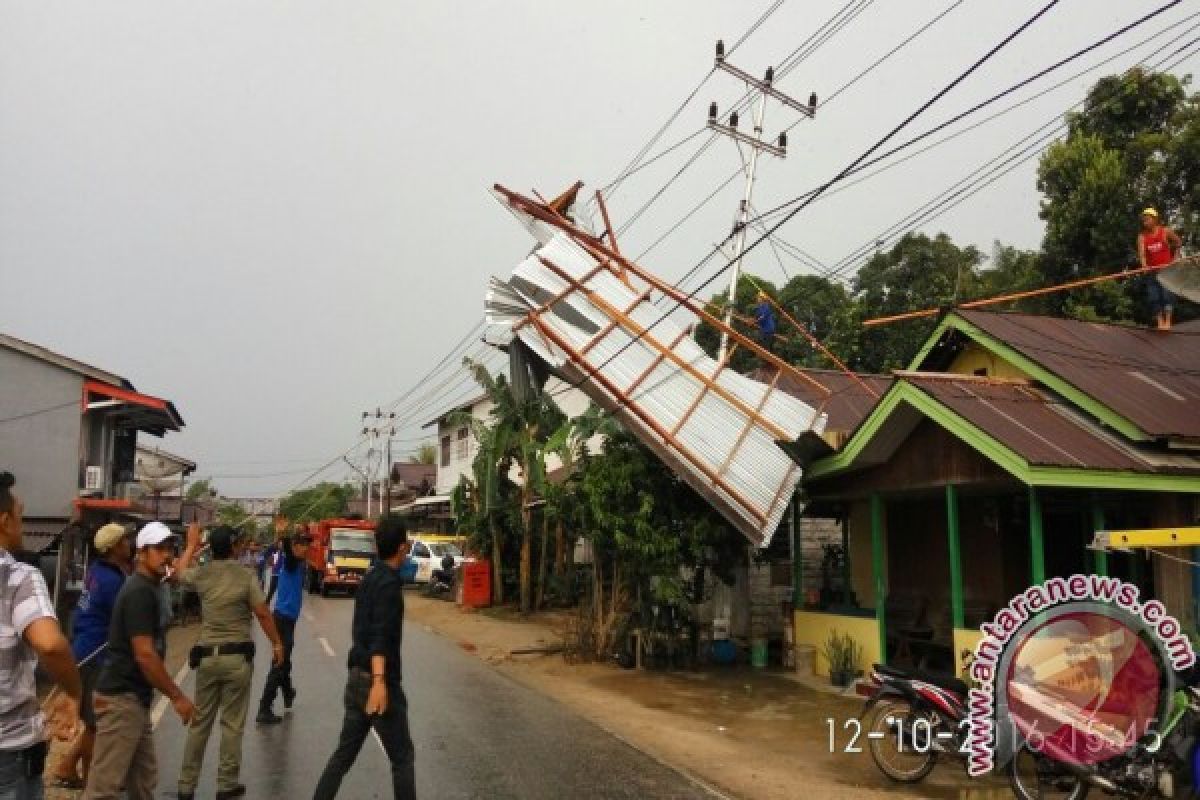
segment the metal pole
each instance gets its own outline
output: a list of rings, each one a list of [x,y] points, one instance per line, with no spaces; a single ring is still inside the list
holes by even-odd
[[[732,325],[732,311],[736,304],[737,289],[740,277],[742,259],[746,240],[746,233],[757,163],[760,151],[758,147],[752,147],[747,172],[747,177],[744,194],[739,213],[738,226],[734,250],[735,256],[731,274],[730,288],[724,321],[727,326]],[[755,138],[761,139],[767,94],[762,92],[755,112],[754,123]],[[717,360],[724,361],[728,344],[728,334],[723,330]]]

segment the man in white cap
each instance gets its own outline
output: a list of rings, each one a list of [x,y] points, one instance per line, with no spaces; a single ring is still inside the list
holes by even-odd
[[[115,800],[124,788],[132,800],[153,800],[157,783],[157,765],[150,711],[155,688],[166,696],[184,724],[189,724],[196,710],[192,702],[174,682],[165,667],[165,628],[159,613],[158,588],[166,574],[172,550],[172,531],[160,522],[150,522],[136,534],[137,568],[124,584],[115,603],[108,642],[108,659],[97,681],[93,699],[97,732],[93,758],[84,800]],[[184,563],[189,563],[195,551],[190,545],[184,556]],[[189,535],[189,541],[198,541],[199,537]]]
[[[83,588],[77,604],[72,626],[72,650],[82,678],[83,692],[80,716],[84,724],[83,732],[59,761],[50,785],[57,788],[82,789],[86,783],[95,739],[95,718],[92,706],[92,696],[99,673],[106,659],[107,640],[115,601],[131,568],[133,545],[132,533],[119,523],[109,523],[100,528],[94,536],[93,545],[98,557],[90,563],[84,578]]]

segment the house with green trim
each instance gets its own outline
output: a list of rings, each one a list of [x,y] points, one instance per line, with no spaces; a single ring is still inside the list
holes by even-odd
[[[1137,583],[1144,597],[1156,597],[1191,630],[1196,628],[1199,579],[1192,552],[1100,552],[1089,548],[1095,530],[1195,525],[1200,518],[1200,327],[1182,326],[1169,332],[1016,313],[959,310],[946,314],[906,370],[896,372],[872,406],[853,421],[831,451],[808,464],[803,481],[804,515],[840,520],[842,536],[836,592],[794,582],[795,641],[817,648],[817,672],[825,673],[819,649],[832,630],[851,634],[864,649],[864,660],[961,668],[961,654],[975,645],[980,624],[1026,586],[1053,576],[1092,570]],[[797,538],[792,553],[804,552]],[[792,525],[798,538],[805,526]]]

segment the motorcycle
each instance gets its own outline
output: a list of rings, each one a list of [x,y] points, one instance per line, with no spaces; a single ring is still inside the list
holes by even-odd
[[[945,755],[965,760],[968,730],[967,683],[953,676],[907,670],[875,664],[870,675],[877,687],[865,704],[861,719],[865,719],[864,732],[873,761],[883,774],[898,782],[913,783],[921,781],[932,771],[939,757]]]
[[[445,555],[441,562],[441,569],[436,569],[432,571],[430,579],[423,589],[422,594],[427,597],[450,599],[454,598],[456,581],[455,560],[453,556]]]
[[[1085,798],[1092,787],[1112,796],[1152,798],[1196,797],[1197,778],[1200,774],[1200,750],[1196,738],[1200,730],[1200,689],[1186,685],[1175,692],[1166,723],[1161,730],[1144,736],[1128,753],[1097,764],[1074,764],[1052,759],[1025,743],[1018,751],[1008,765],[1009,782],[1015,796],[1024,800],[1050,796],[1078,800]]]

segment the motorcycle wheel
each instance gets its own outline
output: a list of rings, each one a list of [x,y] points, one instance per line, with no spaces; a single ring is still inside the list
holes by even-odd
[[[865,730],[871,755],[878,769],[890,779],[905,783],[915,783],[924,779],[935,766],[938,754],[931,748],[933,739],[915,747],[912,735],[913,723],[926,717],[915,710],[908,701],[897,698],[883,701],[876,705],[872,716]]]
[[[1015,796],[1021,800],[1047,800],[1054,798],[1061,800],[1083,800],[1087,795],[1090,787],[1077,777],[1066,772],[1051,760],[1032,750],[1026,746],[1022,746],[1009,763],[1008,768],[1010,786]]]

